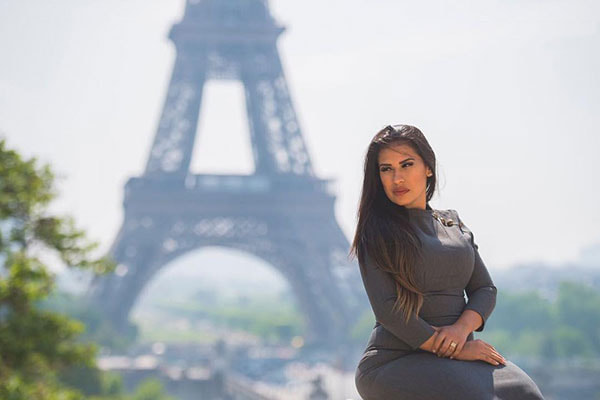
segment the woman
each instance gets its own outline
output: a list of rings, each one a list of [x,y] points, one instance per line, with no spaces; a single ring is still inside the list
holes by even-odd
[[[461,220],[455,209],[433,210],[428,203],[434,193],[436,182],[436,161],[434,153],[420,129],[409,125],[388,126],[376,134],[367,151],[364,167],[364,179],[356,232],[351,250],[358,258],[363,281],[376,321],[365,351],[356,369],[355,383],[363,400],[427,400],[544,399],[533,379],[515,364],[505,358],[491,345],[473,336],[474,331],[481,332],[495,305],[497,290],[479,254],[473,234]],[[469,298],[465,303],[464,290]]]

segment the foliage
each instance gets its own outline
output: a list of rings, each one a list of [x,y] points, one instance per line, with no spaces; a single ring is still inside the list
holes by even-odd
[[[96,344],[78,340],[85,329],[84,324],[61,314],[44,309],[38,305],[54,290],[54,276],[42,260],[42,255],[53,254],[68,267],[91,271],[98,274],[112,271],[116,264],[107,256],[92,258],[91,253],[99,245],[87,239],[84,231],[77,229],[71,217],[56,217],[47,212],[48,204],[57,196],[53,186],[54,176],[48,164],[38,168],[36,159],[23,160],[20,154],[7,148],[4,139],[0,138],[0,400],[77,400],[86,398],[76,385],[86,383],[98,400],[121,399],[127,398],[117,391],[114,377],[102,374],[95,366]],[[163,399],[162,393],[152,383],[142,387],[133,395],[135,399]],[[72,374],[79,370],[77,377]]]
[[[88,303],[85,296],[54,290],[49,296],[38,303],[39,308],[64,314],[84,324],[86,329],[79,336],[79,340],[87,342],[94,342],[113,351],[124,351],[134,342],[138,335],[137,326],[129,324],[126,332],[116,330],[108,319],[104,318],[102,312],[93,305]]]
[[[549,358],[592,358],[600,356],[600,292],[588,285],[563,280],[559,285],[557,295],[553,301],[542,298],[538,292],[519,292],[513,293],[501,291],[499,293],[496,307],[485,328],[478,336],[484,340],[489,340],[500,352]]]

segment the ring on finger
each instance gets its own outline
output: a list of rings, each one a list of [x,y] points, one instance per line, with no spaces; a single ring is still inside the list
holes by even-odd
[[[450,343],[451,353],[452,353],[456,351],[457,347],[457,343],[453,341]]]
[[[448,354],[446,355],[451,356],[452,356],[455,352],[457,348],[457,343],[453,341],[452,341],[449,346],[449,350],[450,350]]]
[[[457,344],[453,341],[452,341],[446,349],[447,350],[443,352],[445,357],[447,357],[451,355],[455,352]]]

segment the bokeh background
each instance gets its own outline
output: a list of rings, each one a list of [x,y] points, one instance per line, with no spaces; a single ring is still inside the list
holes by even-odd
[[[336,179],[336,219],[349,239],[353,235],[361,184],[363,155],[372,136],[387,123],[406,123],[418,126],[426,135],[438,157],[439,191],[431,202],[434,208],[456,208],[474,233],[481,254],[500,291],[498,306],[481,336],[509,354],[534,376],[548,398],[597,398],[600,388],[591,382],[600,365],[600,218],[599,159],[600,93],[600,3],[591,0],[455,1],[312,1],[273,0],[268,3],[276,20],[288,28],[277,44],[300,125],[318,176]],[[162,108],[176,52],[167,32],[182,16],[185,0],[80,0],[40,1],[0,0],[0,134],[11,148],[50,164],[59,177],[56,184],[60,194],[49,209],[58,214],[71,214],[99,245],[98,254],[107,251],[123,220],[122,199],[126,179],[142,174]],[[286,280],[264,262],[239,252],[220,248],[205,248],[180,258],[163,270],[147,289],[131,315],[140,328],[137,344],[148,343],[155,356],[171,344],[201,339],[199,324],[217,325],[259,339],[269,336],[271,325],[249,327],[247,321],[279,314],[292,331],[301,336],[301,324]],[[240,82],[210,82],[205,86],[191,171],[197,173],[253,173],[253,166],[243,92]],[[353,371],[321,370],[330,399],[360,398],[353,387]],[[77,295],[86,287],[59,262],[50,258],[47,265],[58,274],[58,293]],[[356,355],[367,340],[373,319],[369,314],[354,333]],[[298,380],[314,388],[308,366]],[[302,399],[310,392],[299,383],[291,391]],[[213,316],[200,305],[224,304]],[[69,312],[57,295],[53,307]],[[554,368],[543,368],[548,357],[557,361]],[[263,378],[264,386],[286,387]]]

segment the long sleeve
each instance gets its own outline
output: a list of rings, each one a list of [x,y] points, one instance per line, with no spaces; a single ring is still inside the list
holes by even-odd
[[[482,324],[475,331],[479,332],[483,330],[486,322],[495,307],[497,294],[497,289],[493,282],[491,277],[478,251],[478,246],[475,242],[473,233],[461,220],[457,215],[459,225],[461,229],[469,234],[471,244],[474,250],[474,268],[469,281],[465,288],[468,299],[465,309],[470,309],[479,313],[483,320]]]
[[[417,349],[435,333],[435,329],[422,318],[414,316],[406,323],[405,318],[401,310],[394,312],[392,309],[393,305],[396,300],[396,291],[395,282],[390,273],[377,268],[374,262],[366,255],[366,261],[365,265],[360,265],[361,276],[372,308],[376,319],[383,327],[404,342],[410,346],[413,350]]]

